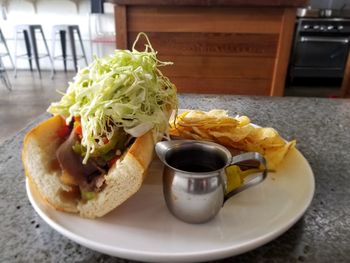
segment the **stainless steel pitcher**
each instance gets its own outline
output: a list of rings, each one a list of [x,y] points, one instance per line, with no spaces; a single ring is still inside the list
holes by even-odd
[[[203,223],[208,221],[215,217],[226,200],[232,196],[254,185],[263,181],[267,175],[267,169],[266,162],[263,156],[258,153],[253,152],[241,154],[233,157],[227,148],[213,142],[190,140],[175,140],[158,142],[155,147],[156,152],[161,161],[165,164],[163,174],[163,190],[166,203],[168,208],[172,214],[181,220],[190,223]],[[226,168],[231,165],[240,163],[253,160],[263,167],[263,171],[241,186],[228,193],[226,192],[227,185]]]

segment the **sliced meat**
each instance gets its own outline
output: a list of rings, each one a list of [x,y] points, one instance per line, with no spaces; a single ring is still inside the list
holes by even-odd
[[[94,182],[98,181],[94,178],[102,175],[106,172],[102,169],[96,163],[89,159],[86,165],[82,163],[83,158],[79,155],[73,151],[73,147],[78,140],[78,138],[74,131],[72,131],[67,140],[60,145],[56,152],[56,156],[62,170],[63,170],[67,173],[74,178],[74,180],[79,186],[85,190],[91,191],[95,190],[95,186]],[[99,186],[100,184],[101,178],[99,181]]]
[[[95,175],[90,177],[91,179],[82,185],[80,187],[81,190],[87,192],[98,192],[102,190],[105,184],[105,173],[101,173],[99,174],[95,174]]]

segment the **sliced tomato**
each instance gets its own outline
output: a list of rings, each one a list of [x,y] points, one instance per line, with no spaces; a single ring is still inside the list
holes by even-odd
[[[57,136],[61,138],[65,138],[66,137],[70,134],[70,130],[69,126],[65,125],[66,126],[63,126],[57,130]]]
[[[108,144],[109,143],[109,139],[107,137],[103,137],[103,139],[102,140],[104,144]]]
[[[75,125],[74,132],[78,135],[82,136],[82,126],[80,124],[76,124],[78,125]]]
[[[81,121],[81,117],[79,116],[74,116],[74,121],[75,121],[80,123]]]

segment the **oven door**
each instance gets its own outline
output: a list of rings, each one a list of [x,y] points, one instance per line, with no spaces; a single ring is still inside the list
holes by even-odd
[[[309,36],[301,36],[296,44],[294,52],[294,59],[293,64],[294,70],[293,75],[303,77],[341,77],[342,78],[349,49],[349,38],[343,37],[331,37]]]

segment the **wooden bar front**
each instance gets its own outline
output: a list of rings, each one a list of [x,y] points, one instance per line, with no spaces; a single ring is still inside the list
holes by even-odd
[[[294,28],[296,9],[297,5],[302,5],[304,1],[271,1],[264,4],[264,0],[260,1],[250,1],[242,6],[242,1],[213,1],[209,4],[205,1],[172,1],[114,0],[115,6],[117,49],[131,49],[136,36],[140,32],[146,32],[154,48],[158,52],[160,60],[171,61],[175,64],[161,69],[176,85],[179,92],[214,93],[281,96],[284,92],[285,82]],[[144,50],[143,42],[136,46],[138,50]]]

